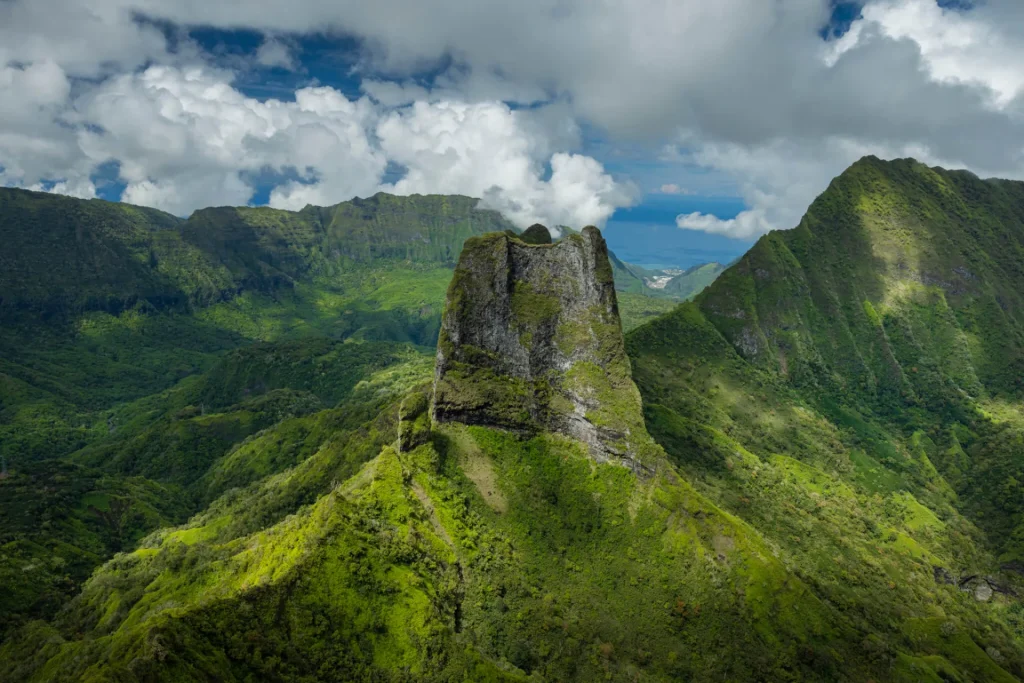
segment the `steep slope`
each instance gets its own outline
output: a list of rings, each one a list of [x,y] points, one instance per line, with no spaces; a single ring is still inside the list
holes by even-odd
[[[609,257],[617,290],[621,292],[644,293],[646,289],[642,275],[637,273],[639,269],[631,264],[627,264],[610,252]]]
[[[889,397],[930,402],[957,402],[948,392],[1019,394],[1024,344],[1024,184],[979,179],[969,173],[932,169],[908,159],[889,163],[868,156],[838,178],[814,203],[796,230],[768,234],[699,301],[701,309],[749,361],[818,387],[863,393],[883,402]]]
[[[207,457],[208,451],[173,446],[182,433],[262,407],[310,403],[214,458],[200,477],[174,482],[210,505],[183,526],[160,530],[98,570],[74,601],[50,621],[26,624],[0,646],[0,678],[7,680],[571,680],[1012,681],[1024,678],[1024,607],[1018,569],[1023,412],[1017,379],[1022,186],[868,157],[835,181],[794,231],[770,234],[701,296],[623,337],[599,234],[591,229],[557,244],[527,244],[505,233],[470,239],[450,284],[433,385],[422,357],[363,369],[384,346],[349,355],[340,341],[281,342],[227,354],[206,381],[177,388],[184,402],[168,420],[148,399],[115,421],[127,436],[148,431],[173,454]],[[630,424],[631,441],[649,444],[641,469],[603,450],[600,410],[577,410],[572,392],[593,398]],[[140,498],[157,514],[174,515],[151,490],[110,489],[109,498]],[[124,465],[141,446],[90,452]],[[598,371],[570,381],[574,366],[598,359]],[[83,522],[78,510],[60,520],[63,529]],[[573,329],[572,345],[556,343],[565,325]],[[578,420],[598,428],[596,448]],[[92,529],[102,542],[116,525]],[[316,409],[315,402],[341,400],[336,408]]]
[[[141,537],[162,526],[179,523],[222,493],[303,461],[335,423],[337,404],[362,417],[381,401],[430,376],[445,294],[462,241],[477,232],[512,228],[494,212],[474,210],[477,201],[464,197],[380,195],[331,207],[289,212],[263,208],[222,208],[199,211],[186,221],[153,210],[0,187],[0,237],[10,248],[0,250],[0,494],[10,515],[0,530],[0,578],[9,591],[0,604],[0,635],[26,617],[50,617],[112,553],[133,549]],[[632,325],[663,311],[640,298],[629,310]]]
[[[536,421],[515,432],[461,422],[452,413],[432,422],[452,370],[442,366],[461,347],[464,378],[493,371],[494,359],[484,352],[467,357],[465,339],[442,338],[434,387],[423,385],[341,440],[325,440],[307,459],[283,471],[224,494],[186,526],[159,531],[97,572],[78,598],[51,623],[30,623],[0,649],[0,676],[17,680],[339,680],[416,681],[619,680],[1014,681],[1024,670],[1019,638],[1020,604],[971,578],[972,595],[944,582],[954,568],[988,566],[980,536],[938,489],[911,481],[901,490],[884,471],[854,477],[845,436],[779,375],[747,362],[692,303],[636,331],[628,339],[652,427],[669,451],[653,445],[643,472],[603,457],[563,422]],[[570,318],[591,335],[618,321],[597,231],[587,231],[578,244],[530,246],[496,234],[468,243],[449,294],[445,330],[459,336],[469,323],[487,324],[473,339],[522,343],[520,336]],[[608,292],[603,314],[580,317],[572,307],[535,316],[476,316],[483,310],[500,310],[517,289],[544,291],[559,302],[548,268],[577,257],[580,291]],[[511,255],[513,276],[478,253]],[[332,479],[372,453],[380,453],[349,479]],[[491,417],[484,403],[472,419]]]
[[[0,314],[24,308],[54,314],[95,310],[117,312],[142,300],[157,308],[214,303],[248,289],[270,292],[291,286],[296,279],[337,272],[347,266],[387,260],[412,260],[421,265],[432,263],[452,266],[464,240],[471,235],[513,227],[496,212],[476,209],[477,200],[459,196],[426,196],[398,197],[382,194],[329,207],[307,207],[299,213],[265,208],[204,208],[185,221],[155,210],[98,200],[86,201],[42,193],[0,187],[0,237],[8,247],[0,258]]]
[[[779,376],[818,401],[841,423],[847,410],[888,425],[906,439],[920,434],[928,454],[926,469],[934,465],[950,487],[963,497],[962,508],[1003,546],[1006,562],[1024,558],[1016,530],[1024,504],[1018,488],[1024,472],[1020,463],[1024,353],[1024,183],[984,181],[968,173],[932,169],[911,160],[884,162],[869,156],[840,176],[812,206],[796,230],[769,234],[697,300],[702,314],[750,364]]]
[[[596,228],[590,227],[555,244],[538,240],[531,245],[502,232],[468,240],[449,289],[438,346],[436,378],[432,409],[435,422],[451,421],[525,431],[540,429],[563,433],[585,443],[599,460],[624,460],[637,470],[647,469],[651,445],[643,427],[638,394],[630,378],[606,244]]]
[[[1024,237],[1024,184],[980,180],[966,173],[930,169],[910,160],[886,162],[867,157],[834,181],[795,230],[769,234],[693,302],[630,333],[627,344],[651,433],[698,491],[757,530],[791,571],[811,582],[817,595],[869,628],[874,656],[891,657],[897,670],[912,660],[917,681],[936,676],[995,681],[998,674],[974,668],[994,663],[1021,677],[1021,613],[1013,572],[1020,556],[1019,501],[1021,401],[1015,381],[1019,375],[1020,245]],[[942,656],[941,670],[929,657]],[[927,606],[942,603],[941,614]]]
[[[227,354],[207,372],[187,379],[171,390],[100,413],[90,444],[63,457],[29,461],[15,454],[0,481],[0,579],[8,589],[0,603],[0,636],[26,618],[49,617],[77,592],[95,568],[117,552],[134,550],[142,537],[161,527],[181,523],[227,491],[304,462],[328,440],[343,443],[346,434],[377,414],[406,390],[430,377],[433,357],[408,345],[388,343],[347,344],[317,337],[300,341],[259,344]],[[378,450],[360,455],[357,449],[336,460],[341,463],[350,456],[357,467]]]
[[[343,448],[327,443],[299,465],[223,496],[186,527],[155,533],[136,551],[108,563],[53,625],[28,625],[0,651],[2,675],[32,680],[146,679],[243,680],[249,677],[333,680],[517,680],[670,679],[773,676],[791,669],[828,672],[837,666],[823,647],[837,632],[836,617],[772,557],[772,551],[733,518],[722,513],[681,481],[645,432],[636,398],[618,418],[633,421],[632,442],[647,444],[641,476],[582,440],[569,422],[538,421],[521,435],[451,419],[430,425],[450,378],[444,348],[466,351],[466,344],[442,337],[435,387],[409,393],[395,412],[381,413],[379,429],[366,428]],[[549,318],[490,317],[483,337],[507,338],[572,321],[581,354],[605,347],[610,365],[626,365],[609,263],[600,234],[591,228],[561,245],[531,246],[498,233],[467,244],[450,291],[446,331],[458,335],[480,310],[461,296],[492,302],[520,288],[554,297],[550,268],[573,263],[580,291],[592,292],[595,311],[581,315],[576,303],[555,298]],[[385,446],[355,477],[324,492],[323,479],[309,474],[334,469],[338,458],[357,443]],[[484,269],[478,249],[517,253],[511,277],[501,265]],[[479,356],[461,359],[469,375],[492,368]],[[311,506],[298,508],[312,493],[325,493]],[[470,275],[479,276],[479,287],[464,289]],[[637,394],[627,375],[619,388]],[[557,383],[554,367],[545,378]]]
[[[182,240],[180,233],[181,219],[155,210],[98,201],[85,201],[37,192],[0,188],[0,236],[5,247],[0,254],[0,314],[23,309],[57,314],[81,308],[118,311],[132,301],[144,300],[167,306],[180,304],[185,297],[184,283],[175,281],[175,274],[161,269],[158,263],[161,258],[183,263],[194,262],[196,271],[214,286],[226,286],[226,281],[199,251]]]
[[[685,300],[696,296],[709,286],[727,268],[721,264],[713,262],[692,267],[673,277],[667,282],[661,290],[664,294]]]

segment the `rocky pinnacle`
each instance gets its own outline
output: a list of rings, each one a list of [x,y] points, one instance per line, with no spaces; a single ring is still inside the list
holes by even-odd
[[[484,425],[525,433],[545,431],[563,434],[586,444],[592,456],[600,462],[618,462],[638,471],[647,470],[654,445],[643,424],[640,397],[630,375],[606,244],[597,227],[587,227],[579,234],[571,234],[557,243],[528,243],[508,233],[492,233],[467,240],[448,291],[438,348],[432,411],[434,421]]]

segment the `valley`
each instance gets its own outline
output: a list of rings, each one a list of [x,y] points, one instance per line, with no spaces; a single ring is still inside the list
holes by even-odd
[[[655,273],[617,259],[594,227],[537,242],[466,197],[380,195],[324,209],[204,209],[187,220],[123,205],[0,189],[0,237],[11,246],[0,258],[0,511],[1,679],[34,681],[189,680],[559,681],[568,680],[1012,681],[1024,679],[1024,526],[1024,300],[1024,184],[867,156],[834,180],[793,230],[769,232],[734,264]]]

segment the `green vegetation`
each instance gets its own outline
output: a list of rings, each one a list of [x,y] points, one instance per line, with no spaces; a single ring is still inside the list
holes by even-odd
[[[690,268],[669,280],[661,291],[667,295],[676,298],[686,300],[693,298],[713,283],[726,267],[718,263],[707,263]]]
[[[165,680],[580,681],[1024,681],[1024,395],[1024,212],[1024,185],[867,157],[836,179],[793,231],[771,233],[694,300],[680,305],[624,287],[619,262],[609,259],[628,333],[623,340],[614,306],[568,312],[575,299],[542,272],[508,280],[509,339],[526,354],[595,354],[530,382],[507,372],[508,357],[459,337],[463,355],[438,377],[458,384],[461,399],[532,428],[509,431],[461,420],[430,422],[434,356],[442,310],[494,310],[494,287],[472,287],[462,272],[444,294],[454,257],[432,245],[439,225],[421,203],[379,196],[328,215],[311,207],[288,219],[268,210],[214,210],[275,231],[239,256],[216,261],[237,291],[204,303],[190,294],[166,308],[141,298],[105,310],[78,299],[43,324],[39,307],[55,300],[28,285],[0,333],[0,448],[11,469],[0,481],[0,576],[6,586],[0,680],[35,681]],[[602,456],[567,423],[542,422],[528,403],[559,384],[580,400],[571,413],[599,429],[606,445],[625,434],[643,449],[643,468]],[[424,227],[432,244],[372,239],[370,208]],[[329,250],[312,250],[306,215],[320,215]],[[559,248],[501,239],[515,248],[545,253]],[[455,346],[447,323],[439,336],[442,356]],[[210,254],[217,230],[194,247]],[[472,238],[469,249],[485,249],[495,238]]]
[[[9,590],[0,606],[1,633],[29,616],[51,616],[101,562],[156,528],[181,522],[220,495],[301,463],[338,425],[333,408],[340,404],[365,422],[379,406],[430,378],[442,307],[455,259],[466,236],[508,225],[494,213],[474,210],[475,200],[458,197],[375,198],[295,213],[263,209],[210,209],[183,220],[149,209],[0,188],[0,235],[9,246],[0,256],[0,453],[6,475],[0,477],[4,513],[0,539],[0,571]],[[657,310],[645,308],[630,319],[650,319]]]
[[[708,286],[725,270],[725,266],[718,263],[709,263],[695,266],[686,270],[651,270],[619,260],[614,254],[609,254],[617,289],[620,293],[659,298],[670,301],[690,300]]]
[[[1014,315],[1024,282],[1020,261],[1024,227],[1016,206],[1024,196],[1022,186],[929,168],[908,160],[888,163],[867,157],[834,181],[794,231],[769,234],[693,302],[633,331],[626,339],[651,433],[698,491],[757,530],[794,574],[811,582],[816,593],[863,630],[863,658],[889,661],[889,672],[878,680],[1014,680],[1020,677],[1021,638],[1015,597],[976,601],[945,584],[981,574],[1004,586],[1019,586],[1019,577],[999,569],[1019,567],[1018,500],[1020,412],[1019,360],[1023,330]]]

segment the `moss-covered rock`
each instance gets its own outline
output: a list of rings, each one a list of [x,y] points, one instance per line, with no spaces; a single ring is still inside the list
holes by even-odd
[[[544,226],[540,224],[534,224],[525,230],[519,237],[524,243],[537,245],[544,244],[551,244],[553,241],[550,231]]]
[[[522,432],[555,431],[584,442],[598,461],[621,461],[638,470],[650,469],[656,448],[644,428],[639,394],[631,379],[629,362],[625,354],[615,289],[605,241],[597,229],[590,227],[555,244],[530,244],[501,232],[468,239],[449,290],[438,349],[433,411],[435,421],[493,426]]]

